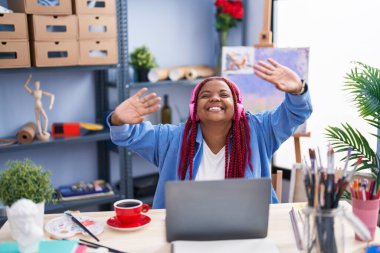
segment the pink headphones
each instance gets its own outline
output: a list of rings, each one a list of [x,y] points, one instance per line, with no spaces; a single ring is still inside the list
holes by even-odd
[[[193,116],[195,103],[196,95],[201,86],[205,83],[211,80],[222,80],[224,81],[237,92],[237,113],[235,116],[235,120],[239,120],[244,109],[242,102],[242,98],[241,93],[237,85],[233,82],[223,77],[210,77],[203,80],[196,85],[192,92],[192,94],[189,106],[190,116],[192,120],[194,120]],[[198,121],[199,119],[197,115],[195,121]]]

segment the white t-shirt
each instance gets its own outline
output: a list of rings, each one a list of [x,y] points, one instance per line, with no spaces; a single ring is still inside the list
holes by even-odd
[[[195,179],[196,181],[201,180],[220,180],[225,178],[225,147],[224,147],[216,154],[214,154],[208,146],[204,140],[203,143],[203,152],[202,157],[198,171]]]

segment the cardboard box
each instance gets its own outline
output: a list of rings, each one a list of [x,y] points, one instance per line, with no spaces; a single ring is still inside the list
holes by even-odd
[[[25,41],[28,40],[28,32],[27,25],[26,14],[22,13],[11,13],[9,14],[0,14],[0,39],[7,40],[21,40]]]
[[[118,64],[118,54],[117,39],[111,39],[109,40],[98,40],[100,41],[93,40],[79,41],[80,52],[79,65],[99,65]]]
[[[14,11],[14,12],[18,12],[32,14],[55,15],[68,15],[72,14],[72,0],[56,0],[57,4],[57,5],[53,6],[41,5],[38,0],[9,0],[8,3],[8,8]]]
[[[73,15],[61,16],[32,15],[31,15],[29,17],[30,31],[31,37],[36,41],[44,41],[67,40],[76,40],[78,37],[78,27],[77,16]]]
[[[79,40],[94,39],[100,39],[98,38],[104,39],[113,38],[113,39],[117,38],[116,16],[96,15],[78,15],[79,31]]]
[[[27,41],[0,41],[0,68],[9,68],[26,67],[30,67],[30,61],[29,42]]]
[[[73,0],[73,10],[75,14],[90,14],[105,15],[103,14],[110,15],[115,15],[116,13],[116,1],[114,0],[95,0],[91,1],[87,0]]]
[[[78,65],[78,57],[79,49],[78,42],[73,40],[67,41],[55,41],[48,42],[34,41],[32,49],[32,62],[33,66],[41,67],[56,66],[69,66]]]

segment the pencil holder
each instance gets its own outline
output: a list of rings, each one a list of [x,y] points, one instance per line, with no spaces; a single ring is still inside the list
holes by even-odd
[[[303,252],[312,253],[344,253],[344,232],[343,211],[340,207],[332,209],[315,209],[310,207],[306,207],[303,211],[304,215],[303,226],[304,227],[303,232],[302,246]]]
[[[352,198],[352,210],[355,215],[363,222],[370,232],[372,241],[374,238],[378,220],[380,199],[368,200],[363,200]],[[356,234],[355,235],[355,239],[361,241],[363,240]]]

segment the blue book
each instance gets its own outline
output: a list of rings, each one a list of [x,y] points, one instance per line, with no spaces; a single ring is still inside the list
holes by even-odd
[[[113,193],[112,188],[109,184],[104,184],[100,185],[97,185],[97,187],[90,188],[76,189],[71,185],[59,186],[58,191],[62,199],[79,196],[88,195],[95,195],[99,196]]]
[[[76,250],[78,246],[78,242],[73,240],[44,240],[40,242],[39,253],[74,253]],[[3,253],[19,253],[17,242],[2,242],[4,243],[0,243],[0,252]]]

